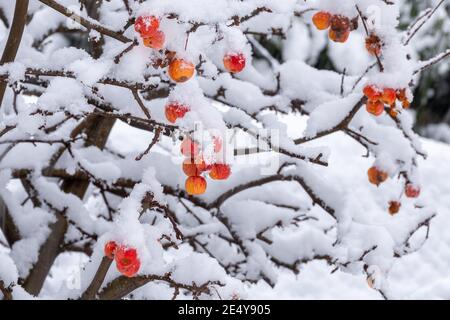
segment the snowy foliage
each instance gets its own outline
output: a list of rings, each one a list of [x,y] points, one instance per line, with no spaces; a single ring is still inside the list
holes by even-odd
[[[400,1],[366,0],[243,0],[112,0],[108,1],[30,0],[27,21],[16,59],[0,65],[0,81],[8,85],[0,110],[0,195],[4,203],[0,252],[0,289],[5,298],[110,298],[165,299],[175,298],[234,299],[246,297],[246,285],[264,282],[274,287],[281,269],[297,274],[304,265],[318,259],[340,271],[367,276],[368,285],[385,298],[392,298],[386,279],[396,260],[419,249],[427,238],[430,222],[437,213],[429,204],[426,191],[419,198],[407,197],[409,186],[421,186],[419,160],[427,155],[412,127],[413,119],[399,101],[377,117],[366,111],[367,97],[362,93],[367,84],[383,88],[406,89],[408,101],[412,99],[410,90],[422,70],[442,60],[448,53],[426,62],[418,61],[414,45],[415,33],[399,31]],[[333,158],[362,156],[331,153],[325,137],[340,133],[364,147],[374,166],[391,178],[382,185],[372,186],[367,194],[356,184],[349,186],[327,178],[327,167]],[[203,157],[208,165],[222,160],[231,166],[231,177],[225,181],[209,180],[205,194],[195,196],[186,191],[180,148],[181,140],[197,135],[200,124]],[[318,10],[351,20],[352,30],[346,43],[331,42],[323,31],[316,30],[310,20]],[[104,253],[105,244],[111,241],[136,251],[140,263],[137,274],[126,278]],[[136,17],[157,16],[166,41],[160,50],[149,48],[135,30]],[[6,48],[12,23],[15,1],[0,1],[0,53]],[[177,83],[168,68],[176,58],[194,64],[196,73],[189,81]],[[313,68],[315,58],[323,45],[330,45],[332,58],[341,73]],[[229,52],[243,54],[247,65],[241,73],[229,73],[222,60]],[[166,105],[172,101],[189,106],[189,113],[171,124],[166,118]],[[374,57],[364,47],[365,39],[374,33],[381,40],[381,52]],[[266,39],[282,42],[283,58],[275,59],[263,44]],[[391,202],[401,202],[401,213],[390,215],[388,209]],[[223,142],[223,150],[217,153],[213,144],[218,135]],[[135,151],[143,134],[147,140],[141,151]],[[61,264],[74,272],[61,273]],[[368,185],[366,170],[359,174]]]

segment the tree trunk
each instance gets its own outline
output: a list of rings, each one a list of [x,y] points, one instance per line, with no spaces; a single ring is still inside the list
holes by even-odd
[[[28,6],[29,2],[28,0],[17,0],[16,3],[14,15],[10,31],[0,63],[2,65],[13,62],[15,59],[20,45],[27,19]],[[19,233],[10,214],[6,205],[0,196],[0,227],[3,231],[10,245],[19,239]],[[0,82],[0,111],[2,106],[3,100],[7,86],[7,82]]]
[[[61,217],[57,217],[58,221],[50,227],[51,232],[49,237],[40,250],[38,260],[29,276],[25,282],[24,288],[30,293],[34,295],[38,295],[53,264],[59,253],[64,241],[64,237],[68,227],[68,223],[65,216],[61,214]],[[102,149],[105,147],[109,135],[115,122],[115,119],[96,116],[89,116],[84,122],[83,128],[87,138],[86,143],[87,146],[92,145]],[[89,181],[85,180],[69,179],[65,179],[61,187],[64,192],[73,194],[77,196],[82,200],[89,186]],[[86,6],[89,16],[94,19],[98,19],[98,9],[101,4],[101,0],[89,2]],[[89,50],[91,54],[94,58],[99,58],[102,53],[103,40],[91,43]]]

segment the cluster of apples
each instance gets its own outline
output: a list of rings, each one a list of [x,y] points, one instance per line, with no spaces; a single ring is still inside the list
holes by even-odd
[[[153,16],[141,16],[136,19],[135,25],[134,23],[135,30],[141,37],[145,46],[158,50],[162,49],[165,43],[165,35],[163,31],[159,30],[160,25],[160,21],[157,17]]]
[[[355,29],[354,23],[347,17],[340,15],[334,15],[328,12],[324,11],[319,11],[313,16],[312,20],[314,24],[318,30],[324,30],[329,29],[329,37],[332,41],[337,42],[343,43],[347,41],[349,37],[351,31]]]
[[[206,191],[207,185],[207,181],[203,175],[209,172],[210,179],[219,180],[225,180],[230,176],[231,170],[229,164],[219,163],[214,163],[207,166],[200,152],[200,148],[199,144],[188,137],[183,142],[181,146],[181,152],[186,158],[183,163],[183,171],[188,177],[185,184],[186,191],[191,195],[201,195]],[[160,20],[154,16],[141,16],[136,19],[135,26],[135,31],[140,35],[143,40],[144,45],[153,49],[160,50],[164,47],[165,39],[165,34],[159,29],[160,25]],[[191,62],[182,58],[178,57],[176,53],[170,52],[166,54],[168,62],[168,76],[175,82],[182,83],[187,81],[193,77],[195,73],[195,65]],[[238,73],[244,70],[246,66],[246,56],[241,52],[227,52],[223,58],[223,66],[225,70],[231,73]],[[175,101],[170,101],[165,107],[165,115],[167,120],[171,123],[176,123],[177,120],[183,118],[191,109],[189,105]],[[222,141],[218,138],[214,138],[214,152],[219,153],[222,148]]]
[[[163,49],[165,42],[165,36],[164,32],[160,30],[160,20],[158,17],[150,15],[151,16],[141,16],[137,18],[134,26],[136,31],[141,37],[145,46],[149,47],[156,50],[160,50]],[[168,73],[172,80],[180,83],[185,82],[192,78],[195,72],[195,65],[191,62],[185,59],[175,56],[170,58]],[[224,55],[223,62],[224,68],[231,73],[237,73],[242,71],[246,65],[246,58],[244,54],[240,52],[230,52]]]
[[[207,186],[207,181],[203,175],[209,172],[209,177],[214,180],[227,180],[231,174],[231,169],[229,165],[224,163],[216,163],[208,164],[205,162],[200,150],[200,145],[195,141],[188,137],[186,137],[181,144],[181,152],[185,157],[182,167],[184,172],[188,178],[185,183],[186,192],[191,195],[200,195],[206,192]],[[216,136],[213,141],[214,145],[214,152],[219,153],[222,148],[222,140]]]
[[[185,156],[182,167],[184,172],[188,178],[185,183],[185,189],[188,194],[193,195],[200,195],[206,192],[207,186],[207,181],[203,175],[209,172],[210,178],[214,180],[227,180],[231,173],[231,170],[229,165],[221,163],[206,164],[201,153],[201,145],[189,137],[186,137],[183,141],[180,148],[181,153]],[[165,116],[169,122],[174,123],[179,119],[184,117],[191,109],[188,105],[182,103],[176,102],[169,102],[165,108]],[[222,140],[218,137],[213,137],[214,151],[217,155],[222,149]]]
[[[388,173],[382,170],[375,166],[372,166],[368,171],[368,178],[371,183],[377,186],[384,182],[388,179]],[[411,198],[419,198],[421,191],[421,187],[409,182],[405,186],[405,190],[404,190],[406,197]],[[391,215],[394,215],[400,211],[401,203],[397,201],[389,201],[389,211]]]
[[[127,277],[134,277],[139,270],[141,265],[137,252],[136,248],[132,248],[122,245],[118,245],[115,241],[110,241],[105,244],[104,250],[104,255],[110,259],[114,259],[115,260],[118,271]]]
[[[389,105],[389,111],[390,115],[394,117],[397,116],[397,112],[395,108],[397,99],[401,102],[404,109],[408,109],[410,106],[410,102],[407,96],[406,89],[401,89],[385,88],[381,89],[374,85],[367,85],[363,90],[364,95],[367,97],[368,101],[366,105],[366,110],[373,115],[378,116],[382,114],[385,109],[385,105]]]

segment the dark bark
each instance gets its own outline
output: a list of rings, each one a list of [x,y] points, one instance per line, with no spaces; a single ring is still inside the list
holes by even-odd
[[[104,257],[101,262],[99,267],[91,283],[85,291],[81,297],[81,299],[86,300],[92,300],[96,298],[100,288],[111,265],[113,260],[107,257]]]
[[[26,291],[31,294],[37,296],[41,290],[45,280],[55,260],[61,249],[61,245],[63,242],[65,233],[68,227],[68,223],[62,212],[55,213],[56,220],[57,221],[50,226],[50,235],[40,249],[37,263],[34,265],[25,281],[23,286]]]
[[[23,33],[27,20],[28,0],[17,0],[16,3],[13,21],[10,31],[1,60],[0,61],[0,65],[13,62],[17,54],[21,41]],[[1,106],[5,92],[7,84],[5,83],[0,83],[0,106]]]
[[[42,287],[50,269],[61,250],[64,241],[64,237],[68,227],[66,216],[57,214],[57,222],[50,227],[51,231],[48,239],[40,249],[38,260],[27,279],[24,286],[27,291],[34,295],[38,295]],[[87,146],[93,145],[101,149],[105,147],[108,137],[115,122],[114,118],[106,118],[92,115],[87,118],[81,126],[87,137],[86,142]],[[89,186],[89,180],[69,179],[65,179],[61,187],[64,192],[73,194],[83,199]],[[98,9],[102,1],[95,1],[92,5],[88,7],[88,13],[93,19],[98,18]],[[95,58],[99,58],[102,52],[102,42],[97,42],[90,47],[91,55]]]
[[[14,61],[21,42],[24,29],[27,20],[28,0],[17,0],[16,3],[14,15],[10,31],[0,62],[0,66]],[[12,218],[9,213],[7,207],[0,197],[0,226],[2,229],[10,244],[21,238]],[[2,105],[4,96],[7,86],[7,82],[0,82],[0,110]],[[3,17],[2,20],[7,18]]]

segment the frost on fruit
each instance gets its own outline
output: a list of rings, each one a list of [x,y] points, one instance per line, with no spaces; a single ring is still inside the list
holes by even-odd
[[[418,23],[407,29],[398,25],[402,5],[396,1],[362,0],[329,1],[257,0],[164,0],[92,1],[69,18],[64,9],[78,0],[32,2],[21,17],[26,17],[23,36],[8,37],[12,27],[16,3],[26,5],[26,1],[0,1],[0,49],[10,50],[20,44],[17,52],[7,51],[7,61],[0,66],[0,209],[0,286],[0,298],[90,299],[240,299],[280,296],[280,290],[300,298],[352,293],[339,285],[356,286],[370,297],[405,298],[390,286],[393,267],[405,256],[421,249],[436,213],[430,203],[427,181],[420,181],[426,152],[418,135],[413,132],[413,119],[409,109],[414,100],[414,86],[423,71],[443,60],[446,54],[419,63],[416,48],[423,40]],[[323,52],[331,59],[328,70],[318,68]],[[78,21],[82,27],[66,32],[67,18]],[[369,11],[375,7],[380,10],[380,21],[373,22]],[[75,273],[79,286],[66,286]],[[330,282],[339,284],[336,290],[328,290]],[[372,289],[363,284],[367,278]]]
[[[176,58],[170,63],[168,72],[171,79],[176,82],[182,83],[187,81],[192,78],[195,72],[195,66],[190,62],[183,59]]]

